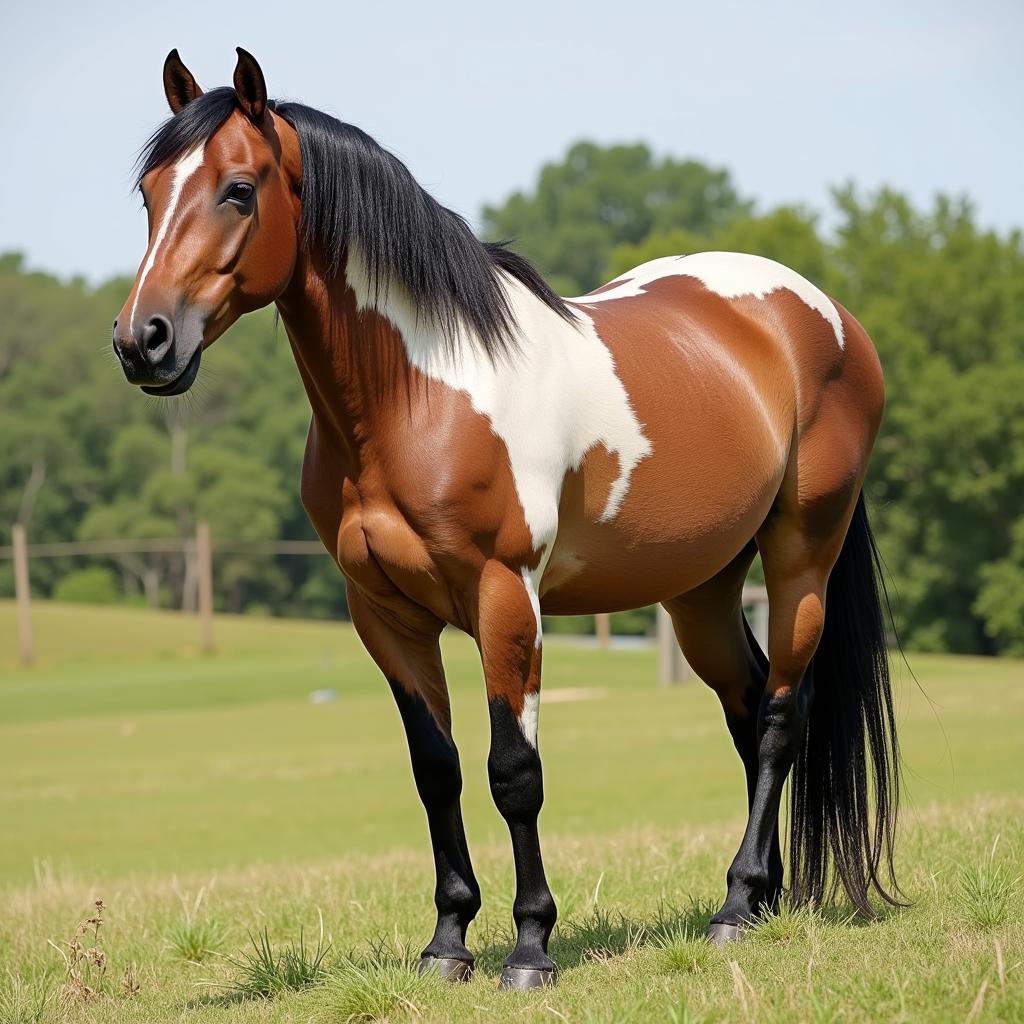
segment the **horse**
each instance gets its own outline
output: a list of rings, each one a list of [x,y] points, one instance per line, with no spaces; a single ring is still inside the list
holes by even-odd
[[[779,821],[784,784],[790,775],[789,892],[794,900],[820,902],[842,890],[858,912],[901,898],[892,865],[900,777],[879,566],[862,489],[883,410],[885,383],[868,333],[845,308],[792,270],[756,255],[712,252],[656,259],[577,299],[561,299],[508,243],[479,242],[463,219],[431,198],[401,162],[361,130],[306,105],[270,100],[258,61],[239,47],[232,85],[203,92],[174,49],[163,64],[163,84],[171,114],[140,151],[137,182],[148,214],[149,246],[113,330],[113,345],[128,382],[155,396],[181,395],[193,384],[207,349],[243,314],[275,302],[311,405],[300,493],[311,522],[345,577],[353,627],[391,688],[407,737],[413,777],[426,814],[436,873],[436,925],[418,968],[462,981],[475,969],[466,933],[481,904],[459,806],[462,780],[438,638],[448,624],[474,637],[483,663],[490,722],[489,784],[510,836],[515,868],[515,946],[504,963],[500,985],[522,990],[554,983],[557,969],[547,950],[557,911],[545,875],[537,829],[544,791],[538,733],[543,615],[593,614],[662,603],[688,662],[718,697],[747,781],[748,820],[707,938],[728,943],[780,903],[784,880]],[[759,552],[771,610],[766,653],[757,643],[742,613],[742,582]]]

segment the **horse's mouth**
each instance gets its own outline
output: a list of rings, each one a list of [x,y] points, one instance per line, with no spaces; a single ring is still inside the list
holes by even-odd
[[[174,380],[167,384],[158,386],[142,385],[141,390],[147,394],[162,397],[168,397],[182,394],[188,390],[194,382],[198,373],[202,354],[203,346],[199,345],[182,373]]]

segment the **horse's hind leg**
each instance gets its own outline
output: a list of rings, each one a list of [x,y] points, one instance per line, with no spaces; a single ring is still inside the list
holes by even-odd
[[[699,587],[664,604],[671,616],[678,641],[691,668],[717,695],[722,705],[727,726],[744,768],[749,810],[753,807],[759,770],[758,743],[758,713],[768,676],[768,662],[746,623],[742,609],[742,587],[757,546],[752,542],[724,570]],[[775,905],[782,887],[783,867],[777,827],[772,832],[768,861],[768,881],[758,903]]]
[[[728,873],[728,894],[722,909],[714,916],[708,936],[719,942],[739,937],[742,926],[758,915],[779,889],[774,860],[778,846],[778,819],[782,790],[803,740],[814,684],[809,668],[823,630],[828,577],[840,551],[859,488],[859,479],[852,473],[833,489],[816,479],[815,467],[809,467],[801,480],[802,496],[797,499],[795,481],[781,493],[775,509],[757,535],[769,600],[769,672],[757,717],[757,772],[746,831]]]
[[[435,903],[438,917],[433,937],[422,953],[419,971],[434,970],[453,980],[469,980],[475,960],[465,944],[466,930],[480,908],[480,889],[473,873],[463,825],[460,801],[462,779],[458,754],[450,732],[450,706],[438,641],[442,624],[423,609],[405,601],[397,615],[394,608],[383,609],[350,584],[348,589],[351,618],[365,646],[389,681],[406,731],[415,783],[426,812],[436,871]]]

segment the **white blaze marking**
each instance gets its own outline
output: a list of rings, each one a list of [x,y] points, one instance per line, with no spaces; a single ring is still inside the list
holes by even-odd
[[[185,183],[202,164],[204,155],[204,145],[198,145],[181,157],[173,166],[170,195],[157,232],[150,246],[137,284],[130,316],[129,327],[133,335],[135,331],[135,317],[140,295],[145,281],[155,262],[157,252],[165,237],[177,208]]]
[[[524,695],[523,709],[519,719],[519,725],[528,743],[535,748],[537,744],[539,711],[539,692]]]
[[[538,590],[538,584],[543,574],[550,548],[546,548],[540,564],[533,572],[524,566],[521,570],[525,588],[534,614],[536,624],[535,641],[535,648],[540,649],[542,638],[542,624],[540,604]]]
[[[836,307],[821,290],[791,269],[775,261],[754,255],[724,252],[708,252],[685,256],[671,256],[653,260],[623,275],[604,291],[570,300],[574,302],[590,305],[643,294],[647,285],[657,280],[672,276],[691,276],[700,280],[706,288],[727,299],[750,295],[760,299],[772,292],[784,288],[794,293],[808,306],[817,311],[831,326],[841,349],[845,341],[843,325]]]
[[[613,520],[628,492],[632,471],[652,449],[633,410],[608,348],[600,339],[589,316],[582,310],[578,326],[565,322],[514,279],[502,277],[520,334],[519,352],[494,364],[471,338],[455,338],[454,352],[442,344],[436,327],[419,315],[400,282],[392,281],[380,301],[380,312],[399,329],[410,363],[426,375],[468,395],[475,410],[485,416],[507,450],[515,485],[535,549],[550,552],[558,527],[558,506],[565,473],[579,467],[588,451],[601,444],[618,457],[619,469],[600,519]],[[374,296],[360,252],[350,248],[346,276],[361,309],[374,307]],[[537,592],[546,559],[531,576]]]

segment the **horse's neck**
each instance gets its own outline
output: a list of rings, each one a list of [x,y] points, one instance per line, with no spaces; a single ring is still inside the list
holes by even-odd
[[[354,373],[353,342],[355,307],[342,276],[329,277],[321,272],[307,256],[301,254],[292,281],[276,302],[308,397],[319,436],[330,441],[343,457],[349,475],[356,475],[361,461],[360,424],[364,414],[357,387],[353,386]]]
[[[344,272],[329,276],[311,260],[302,256],[293,279],[278,303],[320,435],[328,437],[345,459],[348,475],[357,476],[366,459],[366,448],[392,404],[408,394],[415,363],[449,351],[438,334],[425,328],[398,287],[377,293],[370,286],[358,258],[349,260]]]

